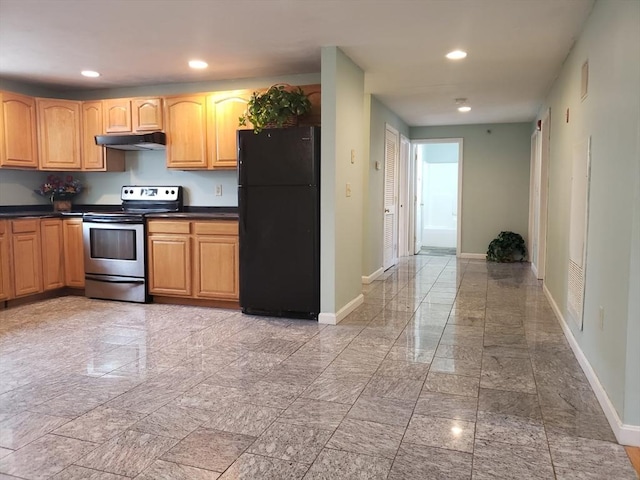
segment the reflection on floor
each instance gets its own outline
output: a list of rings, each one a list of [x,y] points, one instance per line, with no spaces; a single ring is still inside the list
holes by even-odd
[[[140,305],[66,297],[0,311],[0,473],[24,478],[90,479],[301,479],[409,479],[566,478],[632,479],[636,477],[623,447],[617,444],[599,405],[536,281],[525,265],[489,265],[480,261],[458,261],[453,257],[419,255],[405,260],[384,274],[384,278],[364,287],[365,303],[337,326],[323,326],[315,322],[251,317],[224,310],[164,305]]]

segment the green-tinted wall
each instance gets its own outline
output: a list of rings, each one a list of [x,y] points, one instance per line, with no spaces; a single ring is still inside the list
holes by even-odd
[[[521,234],[527,243],[528,227],[529,183],[531,123],[516,123],[512,124],[495,124],[425,127],[411,127],[409,136],[413,140],[426,139],[463,138],[463,149],[461,247],[461,254],[485,254],[490,241],[502,231],[507,230]]]

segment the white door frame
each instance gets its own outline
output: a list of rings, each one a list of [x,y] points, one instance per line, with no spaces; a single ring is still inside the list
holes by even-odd
[[[536,206],[539,201],[539,177],[538,173],[540,165],[540,133],[536,129],[531,136],[530,169],[530,189],[528,234],[529,244],[529,259],[533,272],[537,277],[538,251],[538,243],[539,219],[536,218],[538,213]]]
[[[409,180],[410,188],[410,208],[409,243],[413,254],[419,254],[421,247],[421,235],[422,221],[421,223],[422,209],[420,208],[421,196],[421,191],[416,187],[422,180],[422,173],[421,164],[418,160],[418,154],[416,145],[411,141],[410,176]]]
[[[425,144],[448,143],[458,143],[458,190],[457,195],[458,199],[457,206],[457,223],[456,227],[457,231],[456,246],[456,256],[461,256],[462,224],[463,200],[462,190],[463,184],[463,142],[463,138],[440,138],[436,139],[430,139],[414,140],[413,142],[416,148]],[[422,188],[422,185],[418,186],[416,184],[416,188]]]
[[[408,138],[401,134],[400,137],[400,148],[398,172],[399,176],[398,203],[398,257],[405,257],[411,254],[409,246],[410,217],[409,213],[410,207],[410,190],[409,186],[410,176],[410,160],[411,144]]]
[[[536,258],[535,266],[532,261],[532,269],[534,273],[539,280],[544,280],[546,269],[546,245],[548,210],[548,180],[550,145],[550,110],[547,110],[543,116],[541,130],[537,136],[536,151],[535,157],[531,160],[536,162],[531,167],[531,186],[538,185],[539,194],[537,196],[534,187],[530,192],[530,207],[529,211],[530,225],[537,216],[538,220],[537,237],[535,241],[531,238],[530,243],[535,246],[537,252],[530,252],[530,259]]]

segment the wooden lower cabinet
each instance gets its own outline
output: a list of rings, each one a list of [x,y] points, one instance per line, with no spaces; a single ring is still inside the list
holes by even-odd
[[[16,297],[39,293],[43,291],[42,273],[40,223],[39,219],[11,220],[11,248],[13,267],[14,293]]]
[[[11,279],[12,277],[11,271],[10,248],[10,239],[8,222],[5,220],[0,220],[0,301],[4,301],[13,297],[13,291]]]
[[[42,219],[40,225],[42,254],[42,278],[44,291],[57,289],[65,286],[63,247],[63,226],[62,219]]]
[[[192,295],[191,252],[191,241],[189,235],[166,235],[149,235],[149,250],[148,254],[149,276],[149,290],[150,294],[163,295],[184,296],[188,297]]]
[[[149,237],[148,241],[149,291],[151,295],[162,295],[201,299],[208,299],[228,301],[237,301],[239,297],[239,265],[238,226],[237,222],[223,221],[160,221],[150,220],[148,226]]]
[[[84,288],[85,284],[84,257],[83,231],[82,218],[63,219],[64,268],[65,278],[65,285],[69,287],[78,288]]]

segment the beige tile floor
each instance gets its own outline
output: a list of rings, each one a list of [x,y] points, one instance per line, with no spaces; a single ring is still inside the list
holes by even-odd
[[[454,257],[421,255],[402,261],[379,280],[364,287],[365,303],[337,326],[323,326],[316,322],[244,316],[234,311],[179,306],[130,304],[66,297],[0,311],[0,478],[115,479],[440,479],[632,479],[636,477],[623,448],[617,444],[598,403],[538,285],[525,265],[489,265],[480,261],[457,261]]]

